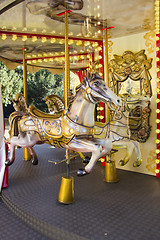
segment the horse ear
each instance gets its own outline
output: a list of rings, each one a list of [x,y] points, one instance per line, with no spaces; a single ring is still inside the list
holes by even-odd
[[[82,84],[85,86],[89,85],[88,84],[88,78],[86,77],[84,77],[82,81]]]

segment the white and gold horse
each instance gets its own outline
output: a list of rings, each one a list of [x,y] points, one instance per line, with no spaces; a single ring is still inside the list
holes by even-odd
[[[98,159],[106,155],[112,148],[112,141],[110,137],[102,138],[94,138],[94,128],[95,124],[94,117],[95,104],[100,101],[105,102],[111,102],[118,106],[122,105],[120,98],[114,94],[104,82],[101,77],[93,73],[87,80],[86,76],[83,81],[77,88],[77,92],[73,100],[68,109],[64,111],[54,115],[45,113],[37,109],[33,106],[29,106],[29,112],[23,115],[19,121],[18,128],[18,137],[11,134],[9,142],[10,144],[10,154],[6,162],[6,165],[10,165],[14,162],[15,158],[15,147],[17,146],[24,147],[28,149],[32,157],[32,163],[36,165],[38,162],[36,155],[32,147],[36,144],[44,143],[73,150],[77,152],[91,152],[91,158],[89,163],[85,167],[85,169],[79,171],[79,175],[84,175],[91,172]],[[12,123],[12,115],[10,118],[10,123]],[[20,115],[18,111],[17,113],[18,117]]]

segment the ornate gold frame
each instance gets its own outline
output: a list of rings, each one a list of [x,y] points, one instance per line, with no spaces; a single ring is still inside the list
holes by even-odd
[[[142,50],[134,54],[132,51],[125,51],[122,56],[114,55],[114,58],[110,60],[109,65],[109,83],[112,90],[119,96],[120,90],[120,85],[126,81],[126,80],[130,79],[134,81],[139,82],[139,92],[134,94],[130,92],[122,93],[121,97],[124,101],[124,111],[129,111],[129,124],[131,132],[131,138],[140,142],[145,142],[148,138],[150,134],[151,127],[149,124],[149,119],[151,110],[150,107],[150,97],[152,96],[151,81],[152,78],[149,72],[152,66],[152,58],[148,59],[145,53],[145,50]]]

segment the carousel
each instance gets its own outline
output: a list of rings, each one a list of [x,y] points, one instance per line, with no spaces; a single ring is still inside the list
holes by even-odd
[[[89,0],[22,0],[8,1],[1,0],[0,5],[0,112],[0,185],[1,189],[0,200],[1,218],[0,222],[1,240],[13,239],[94,240],[133,240],[137,239],[158,240],[160,235],[158,210],[160,206],[160,180],[160,109],[160,98],[159,89],[160,65],[159,0],[148,1],[144,0],[129,1]],[[7,118],[6,114],[7,104],[13,107]],[[36,87],[38,80],[40,84]]]

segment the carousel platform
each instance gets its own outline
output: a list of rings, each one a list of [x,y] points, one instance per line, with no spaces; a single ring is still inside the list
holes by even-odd
[[[30,161],[23,161],[23,149],[17,149],[15,163],[9,167],[9,185],[7,189],[3,189],[1,194],[0,207],[1,216],[0,225],[1,240],[6,240],[10,239],[15,240],[34,240],[45,240],[49,239],[58,240],[142,240],[160,240],[160,216],[159,212],[160,206],[160,180],[152,176],[121,170],[117,170],[117,174],[120,181],[116,183],[111,184],[104,182],[104,168],[98,163],[91,174],[83,177],[76,177],[76,170],[83,166],[80,158],[71,161],[70,172],[74,178],[75,184],[75,199],[74,203],[68,205],[60,204],[57,200],[61,182],[61,177],[66,175],[66,163],[55,165],[47,160],[60,160],[64,158],[65,149],[56,149],[46,145],[34,146],[40,162],[37,166],[33,166]]]

